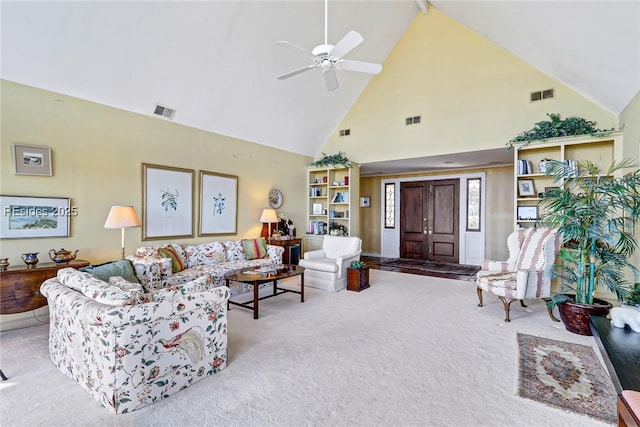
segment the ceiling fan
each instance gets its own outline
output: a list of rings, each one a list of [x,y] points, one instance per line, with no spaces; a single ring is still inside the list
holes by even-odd
[[[308,55],[311,59],[313,64],[279,75],[278,79],[283,80],[288,78],[315,68],[319,68],[323,74],[327,90],[330,91],[336,90],[339,86],[335,70],[343,70],[360,72],[372,74],[378,74],[382,69],[382,65],[373,63],[353,60],[343,59],[343,56],[362,43],[364,39],[357,31],[350,31],[335,45],[328,44],[327,37],[327,24],[328,0],[325,0],[325,37],[324,44],[318,45],[311,52],[305,49],[288,41],[278,41],[277,44],[284,46],[289,46],[297,49]]]

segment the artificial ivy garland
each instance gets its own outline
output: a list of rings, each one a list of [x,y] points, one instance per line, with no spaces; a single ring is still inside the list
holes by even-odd
[[[336,154],[332,155],[328,155],[323,152],[321,158],[312,163],[312,166],[319,167],[334,165],[343,165],[344,167],[351,168],[352,164],[342,151],[340,151]]]
[[[547,113],[551,120],[537,122],[533,128],[527,131],[524,131],[512,139],[507,143],[508,151],[512,149],[514,145],[520,145],[524,146],[536,140],[544,140],[550,138],[569,136],[585,135],[598,136],[604,136],[615,130],[613,128],[606,130],[595,128],[596,122],[587,120],[580,117],[569,117],[563,120],[561,119],[559,114]]]

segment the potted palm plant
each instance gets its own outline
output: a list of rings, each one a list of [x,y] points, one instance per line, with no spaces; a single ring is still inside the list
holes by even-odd
[[[640,169],[620,176],[621,172],[637,167],[629,159],[613,163],[603,174],[597,164],[590,161],[578,162],[578,167],[568,168],[563,162],[551,161],[545,173],[552,176],[559,186],[542,195],[542,222],[545,226],[557,228],[562,238],[562,247],[559,254],[559,261],[554,266],[553,276],[561,278],[562,293],[553,296],[548,303],[551,309],[557,305],[566,329],[577,334],[591,335],[588,315],[606,315],[612,306],[609,302],[593,297],[597,287],[607,288],[621,301],[628,297],[630,290],[630,282],[626,280],[628,273],[637,279],[639,272],[629,259],[638,246],[633,230],[640,217]]]

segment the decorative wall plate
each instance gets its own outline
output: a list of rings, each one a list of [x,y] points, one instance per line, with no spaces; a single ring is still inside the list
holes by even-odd
[[[281,191],[278,189],[272,189],[269,194],[269,203],[271,207],[271,208],[276,209],[280,208],[282,204],[283,200],[283,196]]]

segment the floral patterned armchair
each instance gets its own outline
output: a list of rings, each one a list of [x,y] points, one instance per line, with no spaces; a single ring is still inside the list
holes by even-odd
[[[202,277],[192,282],[160,290],[150,294],[144,294],[140,284],[123,283],[121,278],[110,278],[109,284],[89,274],[70,268],[58,270],[57,277],[44,281],[40,290],[48,300],[50,315],[49,351],[51,360],[65,374],[73,379],[103,405],[116,413],[125,413],[153,403],[225,368],[227,361],[227,302],[230,294],[227,286],[211,288],[211,277]]]

